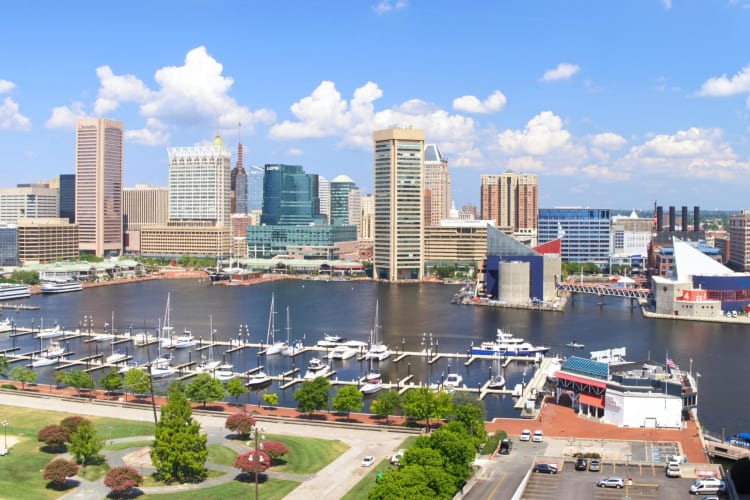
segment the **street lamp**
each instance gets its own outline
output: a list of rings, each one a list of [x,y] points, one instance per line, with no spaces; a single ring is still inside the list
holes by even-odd
[[[255,486],[255,499],[258,500],[259,498],[258,482],[259,466],[254,463],[255,459],[262,463],[262,457],[260,457],[258,452],[263,449],[263,444],[261,441],[259,444],[259,436],[263,442],[265,440],[265,436],[260,436],[260,434],[266,430],[262,427],[256,427],[251,433],[250,437],[254,440],[254,452],[251,459],[253,463]]]
[[[7,450],[7,427],[8,423],[7,420],[4,420],[0,422],[0,425],[2,425],[4,432],[4,449]]]

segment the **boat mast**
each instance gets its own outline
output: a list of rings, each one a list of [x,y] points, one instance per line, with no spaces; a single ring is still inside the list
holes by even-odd
[[[290,323],[289,306],[287,306],[286,309],[286,320],[287,340],[287,345],[291,346],[290,329],[291,331]]]
[[[267,332],[267,344],[271,345],[274,341],[274,299],[275,295],[272,291],[271,305],[270,303],[269,318]]]

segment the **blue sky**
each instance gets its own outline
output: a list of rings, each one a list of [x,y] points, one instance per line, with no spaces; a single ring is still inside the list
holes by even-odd
[[[126,129],[124,185],[167,183],[167,147],[202,145],[220,133],[235,157],[239,122],[246,166],[280,162],[304,165],[306,171],[330,178],[346,173],[367,193],[372,185],[372,131],[397,124],[425,129],[426,142],[437,144],[449,159],[455,204],[479,203],[479,175],[511,170],[539,175],[540,207],[585,206],[620,209],[650,208],[655,200],[661,205],[699,205],[705,209],[746,209],[750,170],[750,0],[638,0],[614,2],[385,0],[297,1],[274,2],[202,0],[134,1],[128,2],[15,2],[4,5],[0,43],[0,139],[3,187],[74,172],[74,119],[98,115],[123,121]]]

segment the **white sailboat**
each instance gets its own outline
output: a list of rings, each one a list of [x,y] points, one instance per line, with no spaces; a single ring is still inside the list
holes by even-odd
[[[210,342],[208,358],[206,359],[205,355],[202,355],[202,359],[200,364],[196,367],[196,371],[201,372],[213,372],[218,369],[221,364],[221,360],[214,360],[214,335],[215,331],[212,325],[212,314],[210,317]]]
[[[51,365],[58,361],[59,358],[64,355],[65,349],[58,341],[50,341],[46,350],[41,351],[39,354],[31,356],[31,367],[39,367]],[[40,341],[40,349],[41,347],[41,339]]]
[[[491,377],[488,383],[487,388],[497,390],[504,388],[506,382],[504,376],[500,373],[499,362],[499,357],[496,355],[494,364],[495,366],[494,373]]]
[[[133,335],[132,338],[135,346],[143,346],[147,345],[158,339],[146,331],[147,329],[144,321],[144,328],[143,332]],[[159,323],[161,321],[159,318]]]
[[[287,356],[294,356],[300,352],[304,349],[303,340],[291,340],[291,336],[290,334],[291,328],[289,311],[289,307],[287,305],[286,312],[286,328],[287,332],[286,347],[281,351],[282,355]]]
[[[174,329],[171,324],[170,319],[171,310],[170,312],[171,293],[168,292],[167,300],[165,310],[164,324],[161,328],[160,333],[160,347],[168,347],[172,346],[173,341]]]
[[[265,352],[267,355],[280,354],[287,346],[286,342],[280,341],[276,341],[275,337],[276,335],[275,317],[276,313],[275,308],[275,295],[273,292],[272,295],[270,309],[266,343],[267,345]]]
[[[379,320],[378,315],[378,303],[376,300],[375,322],[373,330],[371,332],[370,347],[365,356],[366,359],[371,359],[377,361],[382,361],[388,358],[391,353],[389,348],[379,340],[379,331],[380,326],[378,323]]]
[[[338,359],[345,360],[354,356],[359,352],[356,348],[341,344],[333,348],[326,356],[329,359]]]

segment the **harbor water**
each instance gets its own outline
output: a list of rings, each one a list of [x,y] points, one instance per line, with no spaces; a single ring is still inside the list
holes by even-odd
[[[4,308],[4,314],[22,328],[59,325],[67,330],[86,329],[90,318],[95,332],[100,332],[114,319],[115,333],[154,333],[164,319],[168,293],[170,297],[170,317],[176,333],[189,329],[197,340],[208,341],[212,324],[215,340],[266,343],[269,322],[271,295],[275,295],[276,340],[303,339],[306,346],[314,345],[326,333],[368,342],[375,323],[376,302],[379,310],[379,336],[394,351],[421,351],[426,348],[446,356],[429,366],[422,356],[410,356],[396,363],[395,356],[378,363],[384,382],[394,382],[411,374],[413,383],[438,383],[447,373],[460,372],[467,387],[478,387],[485,383],[495,368],[491,360],[478,360],[466,367],[465,359],[451,358],[448,353],[465,354],[470,345],[494,339],[499,327],[536,345],[551,346],[549,355],[588,357],[590,351],[626,346],[628,361],[651,360],[663,362],[667,356],[696,377],[700,394],[698,414],[702,425],[716,432],[736,433],[750,429],[747,402],[750,396],[749,369],[746,357],[750,350],[750,319],[747,325],[647,319],[626,299],[592,296],[574,296],[563,313],[450,304],[458,286],[435,284],[387,284],[359,281],[286,280],[252,286],[220,286],[196,279],[160,280],[94,288],[72,293],[36,296],[12,303],[40,306],[34,310]],[[272,376],[297,367],[301,378],[310,359],[326,353],[306,352],[293,358],[257,355],[257,349],[243,349],[225,354],[227,347],[216,347],[214,357],[233,364],[237,372],[261,366]],[[356,380],[369,368],[368,362],[354,358],[332,361],[333,379]],[[488,416],[518,416],[510,396],[490,395],[484,399]],[[75,338],[63,341],[75,359],[111,349],[107,342],[84,342]],[[503,370],[509,389],[533,376],[534,363],[512,363]],[[0,350],[17,346],[21,354],[40,348],[40,340],[28,335],[12,338],[7,332],[0,335]],[[142,363],[157,355],[156,345],[146,348],[126,343],[116,345]],[[292,396],[295,386],[282,390],[276,382],[264,391],[278,393],[281,406],[295,406]],[[190,349],[174,349],[175,364],[200,360],[201,352]],[[36,368],[41,383],[51,382],[55,366]],[[251,392],[241,402],[257,405],[261,393]],[[565,345],[573,342],[585,345],[579,350]]]

